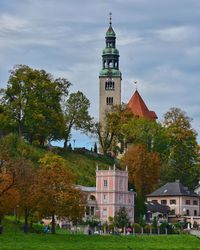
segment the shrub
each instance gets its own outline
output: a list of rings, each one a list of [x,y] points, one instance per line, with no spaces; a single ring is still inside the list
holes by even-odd
[[[45,225],[37,223],[36,225],[35,222],[32,226],[31,230],[32,232],[40,234],[40,233],[44,233]]]
[[[193,227],[193,228],[198,229],[199,228],[199,224],[195,221],[194,220]]]
[[[135,233],[141,233],[141,228],[140,224],[136,223],[134,223],[133,226]]]

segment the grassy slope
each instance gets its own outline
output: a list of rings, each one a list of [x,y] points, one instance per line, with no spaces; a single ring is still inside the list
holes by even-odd
[[[55,235],[33,234],[23,234],[16,225],[14,226],[7,222],[5,226],[5,231],[3,235],[0,235],[0,250],[8,250],[13,249],[17,250],[22,249],[34,249],[41,250],[52,249],[83,250],[125,250],[148,249],[180,249],[182,250],[187,249],[189,250],[200,249],[200,239],[190,235],[152,236],[98,236],[76,235],[67,235],[59,234]]]
[[[107,166],[111,166],[114,164],[114,160],[111,158],[102,156],[102,157],[99,156],[94,154],[94,155],[80,153],[72,151],[71,152],[67,151],[62,150],[64,149],[55,148],[52,152],[56,153],[65,159],[66,163],[66,164],[72,171],[75,175],[76,183],[82,185],[90,186],[94,186],[95,184],[95,173],[97,163],[99,166],[99,168],[104,169],[109,167]],[[35,156],[32,160],[37,164],[39,158],[43,157],[46,152],[47,154],[47,149],[44,148],[34,147]]]
[[[70,168],[75,174],[77,178],[77,184],[91,186],[95,185],[96,179],[95,180],[95,175],[96,165],[98,164],[101,169],[103,169],[109,166],[113,165],[114,161],[108,158],[101,159],[100,157],[95,157],[93,156],[80,154],[80,153],[69,152],[67,153],[62,153],[58,154],[60,155],[65,159],[67,164]]]

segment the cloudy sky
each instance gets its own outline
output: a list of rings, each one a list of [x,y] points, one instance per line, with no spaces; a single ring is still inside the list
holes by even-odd
[[[98,119],[98,75],[101,68],[101,53],[105,45],[105,33],[108,27],[108,12],[113,12],[113,26],[117,36],[117,47],[120,53],[120,67],[122,74],[122,101],[127,103],[134,91],[133,81],[137,80],[139,91],[149,108],[156,111],[160,121],[162,121],[164,113],[168,111],[170,107],[178,107],[184,110],[193,120],[193,126],[196,130],[200,134],[200,38],[200,0],[194,0],[91,0],[0,0],[0,87],[5,87],[9,76],[9,71],[16,64],[26,64],[33,68],[44,69],[56,77],[65,77],[73,83],[72,91],[82,90],[91,101],[91,114]],[[76,145],[88,147],[94,139],[84,138],[75,133],[72,139],[76,139]]]

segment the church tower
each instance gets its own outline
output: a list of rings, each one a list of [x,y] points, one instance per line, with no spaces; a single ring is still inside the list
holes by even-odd
[[[111,110],[113,105],[120,105],[121,103],[121,81],[122,77],[121,73],[119,69],[119,52],[116,48],[116,35],[112,27],[112,23],[111,14],[110,12],[110,21],[108,30],[107,30],[105,39],[106,41],[106,46],[102,54],[102,70],[100,71],[99,78],[99,89],[100,93],[99,100],[99,121],[103,126],[106,112],[112,111]]]

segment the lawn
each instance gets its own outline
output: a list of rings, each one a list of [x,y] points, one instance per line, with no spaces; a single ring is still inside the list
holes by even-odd
[[[0,235],[0,249],[3,250],[35,249],[40,250],[62,249],[73,250],[120,250],[127,249],[125,250],[148,249],[180,249],[182,250],[187,249],[189,250],[200,249],[200,240],[194,236],[188,235],[171,235],[167,236],[163,235],[157,236],[110,236],[86,235],[70,235],[58,234],[54,235],[36,234],[31,233],[26,235],[19,231],[18,227],[13,227],[13,225],[7,225],[2,235]]]

